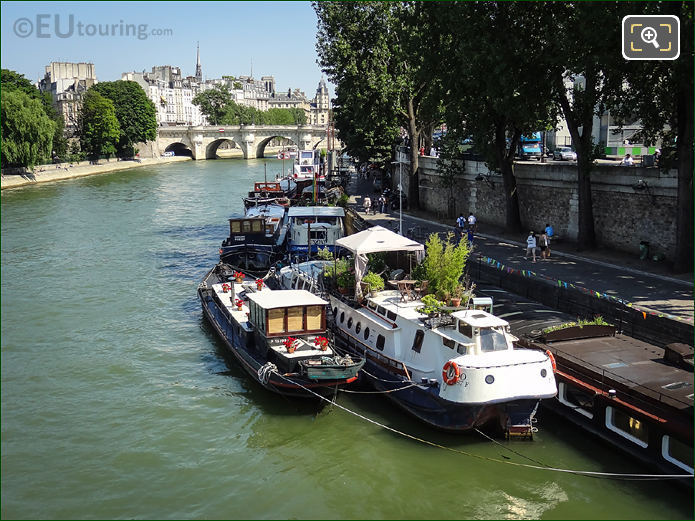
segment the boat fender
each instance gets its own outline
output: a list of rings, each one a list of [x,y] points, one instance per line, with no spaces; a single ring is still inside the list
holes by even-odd
[[[554,373],[558,372],[557,371],[556,361],[554,356],[552,352],[549,350],[544,351],[550,360],[553,372]]]
[[[442,375],[444,382],[448,385],[455,385],[458,381],[461,375],[459,366],[455,362],[451,361],[447,361],[443,368]]]

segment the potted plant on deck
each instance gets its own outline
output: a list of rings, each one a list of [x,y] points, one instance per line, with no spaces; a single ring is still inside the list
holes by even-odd
[[[463,298],[466,289],[459,290],[467,261],[471,251],[471,247],[467,241],[461,241],[456,244],[452,233],[448,233],[444,241],[438,235],[433,233],[429,237],[426,244],[427,248],[425,258],[423,262],[424,276],[429,282],[429,289],[441,298],[447,301],[452,296],[461,295],[457,298]]]
[[[382,277],[376,273],[370,271],[362,278],[362,282],[369,285],[370,294],[371,293],[384,290],[385,285],[384,281]]]

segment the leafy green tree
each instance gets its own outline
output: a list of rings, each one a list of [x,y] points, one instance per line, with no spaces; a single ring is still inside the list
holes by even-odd
[[[198,106],[203,114],[211,125],[217,125],[223,122],[223,118],[227,116],[228,109],[233,100],[230,92],[226,86],[221,86],[217,85],[213,88],[199,93],[193,98],[192,103]]]
[[[113,102],[120,129],[120,136],[116,152],[119,157],[132,157],[136,153],[134,147],[136,143],[156,140],[157,134],[156,109],[154,103],[148,98],[146,93],[138,83],[131,81],[115,81],[111,82],[101,82],[90,88]]]
[[[2,69],[0,79],[3,93],[7,92],[20,91],[27,95],[32,99],[39,100],[46,114],[54,123],[54,133],[52,143],[52,153],[57,157],[62,158],[65,156],[67,148],[67,141],[64,136],[64,128],[65,124],[62,116],[52,105],[53,100],[50,93],[41,93],[35,85],[21,74],[7,69]]]
[[[13,166],[32,167],[37,164],[47,161],[51,154],[53,137],[55,130],[55,124],[46,114],[44,108],[39,100],[31,97],[20,89],[3,93],[1,100],[2,152],[2,166]]]
[[[634,4],[630,2],[553,2],[546,4],[544,22],[537,36],[545,45],[544,61],[553,91],[553,99],[561,109],[577,153],[577,171],[579,216],[578,223],[578,250],[592,249],[596,245],[590,175],[597,155],[597,148],[591,137],[595,116],[601,116],[611,95],[621,88],[626,63],[620,52],[615,51],[621,47],[621,20],[624,15],[631,14]]]
[[[89,89],[85,94],[80,115],[80,143],[81,149],[89,159],[97,159],[102,156],[110,156],[116,153],[121,134],[114,104],[111,100],[103,96],[94,89]]]
[[[680,43],[681,47],[679,59],[672,61],[629,61],[625,68],[624,82],[606,102],[612,115],[622,121],[639,117],[642,126],[641,137],[646,145],[662,142],[662,158],[660,167],[677,166],[678,173],[676,248],[673,271],[684,272],[692,270],[693,264],[693,104],[694,77],[693,64],[693,2],[644,2],[633,6],[632,14],[668,14],[679,16],[681,34]],[[675,151],[675,159],[669,151]]]
[[[447,128],[455,139],[472,138],[476,151],[484,155],[489,167],[502,173],[506,205],[506,229],[518,233],[521,229],[518,195],[513,161],[521,135],[544,128],[554,122],[556,116],[551,101],[552,92],[542,58],[543,46],[536,36],[543,21],[544,4],[507,2],[448,3],[444,2],[433,5],[429,26],[440,39],[431,45],[438,51],[436,61],[441,64],[439,74],[448,98],[446,105]],[[446,160],[456,159],[448,156],[450,147],[446,147],[442,156]]]
[[[417,147],[422,129],[431,126],[438,93],[436,81],[432,81],[432,63],[428,58],[429,47],[424,44],[429,36],[429,28],[421,12],[430,8],[426,2],[357,2],[315,2],[313,6],[318,16],[317,50],[322,69],[336,86],[336,99],[334,103],[334,122],[350,154],[364,160],[374,159],[385,161],[391,157],[392,146],[399,140],[401,128],[405,128],[410,141],[409,202],[415,207],[419,207],[418,158]]]

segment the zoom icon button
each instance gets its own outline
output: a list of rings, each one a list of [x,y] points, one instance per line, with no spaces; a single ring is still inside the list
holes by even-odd
[[[680,53],[679,41],[680,37],[680,21],[677,16],[669,15],[629,15],[622,18],[622,55],[627,60],[674,60],[678,58]]]

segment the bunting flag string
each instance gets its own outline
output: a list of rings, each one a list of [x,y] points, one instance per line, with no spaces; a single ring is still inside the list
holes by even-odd
[[[642,314],[645,321],[647,319],[647,315],[685,322],[692,323],[693,319],[686,317],[680,317],[666,313],[653,311],[648,309],[639,307],[633,303],[614,296],[581,286],[577,286],[573,283],[554,279],[551,277],[528,270],[521,270],[508,267],[496,260],[489,257],[481,256],[480,260],[493,267],[509,274],[515,274],[519,273],[524,277],[530,277],[541,278],[549,281],[553,283],[557,282],[558,287],[568,289],[566,288],[576,289],[589,295],[617,302]]]

